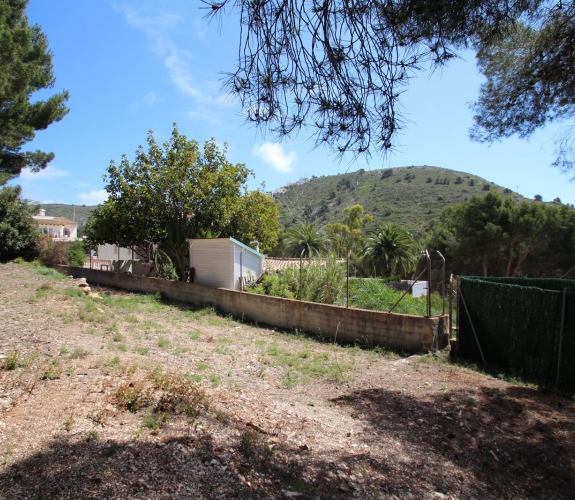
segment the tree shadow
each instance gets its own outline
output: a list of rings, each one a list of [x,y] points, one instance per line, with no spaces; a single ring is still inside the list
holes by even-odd
[[[503,389],[480,386],[474,394],[463,390],[431,394],[424,398],[416,398],[402,392],[380,389],[358,390],[333,400],[338,406],[350,407],[353,416],[362,420],[381,438],[392,438],[408,446],[411,464],[403,470],[406,482],[421,481],[421,474],[439,492],[454,494],[459,498],[573,498],[575,451],[575,410],[572,403],[564,399],[543,394],[535,390],[521,387],[510,387]],[[380,462],[379,466],[385,468],[387,464]]]
[[[0,498],[161,498],[252,499],[297,497],[302,499],[367,498],[427,498],[436,497],[501,499],[506,498],[573,498],[575,412],[571,403],[530,389],[513,387],[502,389],[481,386],[474,394],[458,391],[418,398],[396,391],[373,389],[354,391],[331,401],[363,424],[364,431],[351,437],[354,443],[347,448],[318,452],[304,444],[237,421],[207,426],[214,432],[226,435],[226,440],[216,439],[208,432],[151,432],[128,441],[99,440],[92,434],[62,434],[39,453],[0,468]]]

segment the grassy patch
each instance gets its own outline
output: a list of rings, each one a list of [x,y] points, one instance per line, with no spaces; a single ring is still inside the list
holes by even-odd
[[[290,388],[300,383],[308,383],[313,379],[322,379],[326,380],[339,381],[344,379],[344,374],[352,368],[351,363],[339,362],[337,358],[337,353],[321,352],[315,352],[311,350],[308,345],[304,345],[302,349],[298,350],[290,350],[282,349],[276,344],[269,346],[262,360],[266,365],[281,367],[285,368],[285,373],[283,383],[284,387]]]
[[[196,330],[192,331],[187,333],[188,337],[192,340],[198,340],[200,337],[200,332]]]
[[[60,292],[64,295],[71,298],[76,297],[84,297],[85,295],[83,291],[80,287],[66,287]]]
[[[51,380],[59,378],[62,373],[63,369],[59,363],[58,359],[53,359],[48,365],[44,372],[42,376],[42,380]]]
[[[76,347],[70,354],[70,359],[74,359],[85,358],[85,357],[90,355],[90,351],[87,350],[82,347]]]
[[[7,354],[3,364],[3,369],[8,371],[13,370],[17,368],[22,366],[22,359],[19,351],[15,350],[13,351],[9,351]]]
[[[167,349],[170,347],[171,343],[172,342],[168,339],[163,337],[160,337],[158,340],[158,347],[162,348],[163,349]]]

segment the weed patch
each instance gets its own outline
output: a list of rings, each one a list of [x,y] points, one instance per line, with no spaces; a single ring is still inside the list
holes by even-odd
[[[41,378],[43,380],[49,380],[58,379],[62,373],[63,369],[59,363],[58,359],[53,359],[48,365]]]
[[[21,359],[20,352],[16,350],[12,351],[9,351],[7,354],[3,364],[3,369],[8,371],[13,370],[21,366],[22,361]]]
[[[143,382],[138,382],[134,383],[130,382],[131,383],[125,383],[119,386],[115,395],[117,403],[123,408],[133,413],[135,413],[143,408],[151,405],[153,401],[153,396],[152,392],[149,388],[145,388]]]

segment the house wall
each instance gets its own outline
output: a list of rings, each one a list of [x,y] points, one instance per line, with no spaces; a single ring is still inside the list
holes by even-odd
[[[190,251],[191,259],[190,267],[195,268],[195,283],[208,286],[229,288],[233,288],[232,258],[231,243],[229,239],[196,239],[190,241],[191,247]]]
[[[46,234],[56,238],[68,238],[72,240],[77,239],[77,227],[71,227],[60,225],[44,225],[39,226],[39,231]],[[65,228],[71,233],[67,236],[65,234]]]
[[[233,246],[234,262],[234,267],[233,286],[227,287],[236,290],[241,290],[239,281],[240,277],[246,277],[251,275],[255,278],[259,277],[262,273],[262,258],[249,251],[244,249],[242,254],[242,247],[231,242]]]
[[[111,244],[106,244],[104,245],[98,245],[97,254],[99,259],[118,260],[118,246]],[[132,255],[133,255],[132,249],[128,248],[120,247],[120,253],[119,260],[132,260],[137,260],[137,256],[135,253],[133,259]]]
[[[101,285],[117,287],[133,291],[151,293],[164,293],[167,298],[184,303],[197,303],[217,306],[223,313],[243,316],[252,321],[287,329],[295,328],[329,338],[334,338],[341,341],[353,342],[413,352],[425,351],[435,346],[441,348],[446,344],[449,328],[447,315],[429,318],[340,307],[266,296],[184,282],[64,266],[56,266],[63,272],[76,278],[84,277],[90,285]]]

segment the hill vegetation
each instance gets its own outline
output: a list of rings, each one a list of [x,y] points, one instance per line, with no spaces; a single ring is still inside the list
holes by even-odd
[[[364,206],[366,213],[374,217],[367,229],[389,222],[400,224],[413,232],[420,233],[427,228],[431,220],[438,217],[443,209],[450,205],[466,201],[474,195],[484,195],[490,192],[496,192],[521,202],[526,199],[510,190],[477,176],[444,168],[427,166],[410,166],[368,171],[361,169],[355,172],[332,176],[314,177],[302,185],[293,184],[287,187],[285,191],[277,196],[280,203],[280,225],[283,230],[301,222],[312,222],[322,227],[328,224],[343,220],[345,207],[357,204]]]

